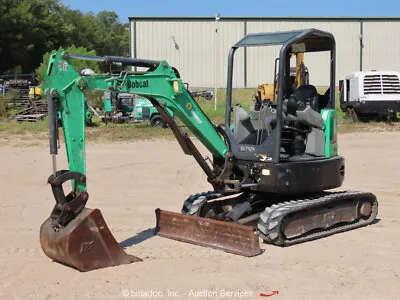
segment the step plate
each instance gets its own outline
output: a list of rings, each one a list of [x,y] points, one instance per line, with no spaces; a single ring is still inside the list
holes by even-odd
[[[156,209],[155,211],[157,220],[156,227],[156,234],[160,236],[205,247],[209,247],[222,250],[226,252],[248,257],[255,256],[261,254],[259,238],[255,227],[248,226],[206,218],[198,217]]]

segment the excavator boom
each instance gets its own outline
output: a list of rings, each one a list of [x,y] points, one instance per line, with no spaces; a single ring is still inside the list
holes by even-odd
[[[177,71],[165,61],[155,61],[131,59],[120,57],[89,57],[70,54],[64,51],[53,53],[49,61],[46,76],[45,87],[49,108],[50,153],[53,157],[53,173],[48,180],[52,187],[56,204],[50,216],[41,226],[40,235],[41,246],[46,255],[55,260],[69,265],[83,271],[140,261],[138,257],[126,254],[120,247],[109,230],[99,210],[86,208],[86,203],[89,197],[86,184],[86,171],[84,97],[84,90],[114,91],[121,93],[131,93],[148,98],[166,120],[174,133],[185,154],[193,155],[208,177],[209,182],[213,182],[217,177],[185,132],[181,131],[166,109],[170,109],[207,148],[215,158],[224,159],[228,149],[223,139],[185,87]],[[106,63],[116,62],[131,66],[149,68],[144,72],[122,72],[118,75],[109,74],[89,75],[81,75],[75,71],[71,64],[72,59],[94,60]],[[69,170],[57,170],[56,163],[58,131],[56,123],[56,114],[61,113],[62,127],[68,160]],[[249,231],[247,227],[238,227],[235,233],[239,239],[254,238],[254,233]],[[61,185],[71,180],[72,191],[66,196]],[[165,230],[167,226],[163,226],[156,231],[161,235],[170,236]],[[186,217],[180,214],[181,219]]]

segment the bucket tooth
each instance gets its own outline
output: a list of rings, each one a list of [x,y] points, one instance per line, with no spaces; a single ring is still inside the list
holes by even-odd
[[[208,218],[204,218],[156,209],[156,234],[160,236],[205,247],[209,247],[222,250],[226,252],[248,257],[259,255],[261,252],[259,239],[256,228],[235,223],[216,220]]]
[[[40,229],[40,241],[42,249],[47,256],[55,261],[75,268],[81,271],[86,271],[142,261],[142,259],[126,253],[117,242],[110,231],[99,209],[94,209],[84,208],[81,213],[64,227],[57,230],[53,229],[51,216],[42,225]]]

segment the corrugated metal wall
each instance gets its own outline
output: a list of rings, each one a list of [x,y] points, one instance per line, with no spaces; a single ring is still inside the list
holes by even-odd
[[[232,45],[244,35],[243,22],[222,22],[218,23],[217,54],[215,51],[215,22],[211,21],[184,21],[180,22],[168,21],[141,21],[136,23],[136,57],[140,58],[153,59],[159,60],[164,59],[179,70],[181,77],[192,86],[199,87],[213,87],[215,84],[215,64],[217,64],[218,85],[222,86],[226,86],[226,76],[222,76],[221,71],[226,74],[227,66],[227,55],[230,45]],[[243,84],[244,69],[243,56],[237,62],[241,76],[235,78],[235,82],[239,86]]]
[[[363,24],[363,71],[378,70],[385,71],[386,70],[400,71],[400,21],[364,21]]]
[[[400,70],[399,42],[400,34],[400,21],[388,21],[382,20],[376,21],[353,19],[290,20],[234,19],[226,20],[222,19],[218,21],[218,33],[215,32],[216,24],[213,19],[193,19],[187,18],[170,20],[161,18],[147,19],[131,19],[131,56],[140,58],[157,59],[165,59],[179,70],[182,77],[192,87],[214,87],[216,77],[218,88],[226,88],[227,63],[230,47],[247,33],[294,30],[313,27],[333,33],[336,39],[337,49],[337,59],[336,82],[347,74],[351,72],[360,70],[361,57],[363,70],[381,69]],[[240,48],[235,54],[234,87],[245,87],[255,88],[259,83],[273,82],[274,62],[279,52],[279,47],[262,48],[248,48],[246,52],[247,62],[244,62],[245,50]],[[311,53],[305,55],[305,60],[310,72],[310,81],[317,86],[327,86],[329,82],[329,53]],[[364,48],[360,51],[360,35],[362,31]]]
[[[294,21],[283,21],[279,22],[271,21],[260,22],[256,21],[247,22],[247,33],[278,31],[284,31],[309,28],[316,28],[330,32],[335,36],[337,47],[336,53],[337,61],[336,76],[343,76],[349,72],[359,69],[359,61],[357,58],[359,55],[359,36],[360,28],[358,22],[316,22]],[[268,49],[264,47],[256,49],[249,49],[247,57],[248,59],[248,84],[251,88],[262,82],[272,82],[273,78],[274,63],[274,59],[279,56],[279,51],[280,47],[274,47],[274,49]],[[329,86],[329,71],[330,55],[328,51],[323,53],[305,53],[305,61],[310,73],[310,82],[317,86]],[[295,66],[295,60],[292,65]]]

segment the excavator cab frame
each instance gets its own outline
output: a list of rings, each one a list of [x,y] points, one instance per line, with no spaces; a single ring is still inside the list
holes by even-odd
[[[332,110],[335,108],[335,78],[336,56],[335,54],[336,48],[334,36],[330,33],[315,29],[307,29],[305,30],[289,31],[281,32],[249,34],[232,46],[229,54],[228,65],[227,84],[226,107],[225,125],[226,131],[230,128],[233,109],[232,108],[232,96],[234,56],[237,49],[241,47],[258,47],[282,45],[278,61],[278,81],[285,84],[278,84],[277,113],[276,122],[275,149],[273,150],[272,161],[276,163],[280,162],[281,135],[283,104],[284,98],[288,100],[293,92],[290,75],[290,57],[292,53],[300,53],[330,51],[330,78],[329,87],[326,94],[329,94],[329,99],[323,109]],[[326,149],[326,156],[331,157],[337,155],[337,150],[333,149],[329,144],[324,145],[331,150]],[[334,126],[327,126],[325,130],[334,131]],[[326,132],[327,135],[335,135],[334,132]]]

